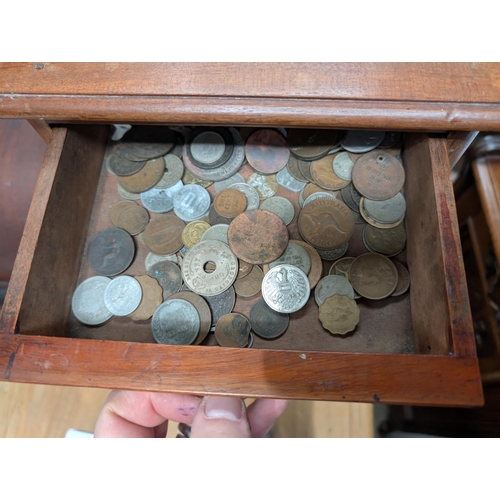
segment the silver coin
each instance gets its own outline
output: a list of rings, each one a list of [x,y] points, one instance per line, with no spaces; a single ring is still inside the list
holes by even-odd
[[[189,146],[192,157],[197,161],[203,164],[209,164],[214,163],[221,158],[224,153],[226,145],[222,136],[214,131],[205,131],[196,136]]]
[[[112,314],[108,309],[104,301],[104,293],[111,280],[110,278],[102,276],[96,276],[87,279],[78,285],[72,297],[72,310],[74,315],[81,323],[92,326],[102,324],[111,318]]]
[[[298,199],[300,208],[303,208],[305,201],[303,195],[303,191],[304,193],[303,189],[299,194],[299,195]]]
[[[353,211],[359,213],[359,203],[357,204],[355,200],[354,200],[351,192],[350,185],[348,185],[341,190],[341,195],[342,199],[347,206]]]
[[[220,241],[228,245],[228,234],[229,224],[217,224],[212,226],[204,232],[202,236],[200,241],[213,240]]]
[[[116,316],[125,316],[135,311],[138,307],[142,298],[142,288],[139,282],[134,278],[130,276],[119,276],[111,281],[106,288],[104,295],[104,301],[106,306],[111,313]]]
[[[179,181],[171,187],[165,188],[160,188],[154,187],[140,194],[141,201],[145,208],[154,213],[166,213],[172,211],[174,207],[174,197],[183,187],[182,181]]]
[[[136,201],[140,199],[140,193],[131,193],[122,188],[120,184],[117,184],[118,191],[119,193],[124,199],[132,201]]]
[[[253,173],[247,181],[247,184],[255,188],[258,193],[259,193],[260,199],[266,199],[272,197],[277,191],[278,187],[273,183],[268,183],[268,180],[273,176],[269,176],[256,173]]]
[[[197,337],[200,327],[200,320],[198,310],[189,302],[182,299],[168,299],[158,307],[153,316],[151,324],[153,336],[158,343],[173,345],[190,345]]]
[[[279,216],[283,221],[286,225],[290,224],[293,220],[295,216],[295,210],[293,204],[287,199],[283,197],[276,196],[263,200],[259,207],[260,209],[269,211]]]
[[[264,277],[262,283],[262,294],[265,301],[270,308],[278,312],[285,313],[291,313],[300,310],[308,301],[310,294],[310,285],[306,274],[295,266],[282,264],[268,271]]]
[[[197,220],[203,217],[209,210],[211,202],[210,195],[206,189],[196,184],[190,184],[182,187],[174,196],[174,211],[177,216],[184,221],[188,222]]]
[[[282,168],[276,175],[276,180],[278,184],[287,189],[293,192],[300,192],[306,186],[307,182],[302,182],[296,179],[291,175],[286,167]]]
[[[279,265],[288,264],[296,267],[303,271],[307,275],[311,268],[311,260],[309,254],[306,249],[290,241],[285,251],[280,258],[268,264],[270,270],[271,269]]]
[[[404,197],[400,192],[391,198],[383,201],[376,201],[363,198],[363,207],[367,215],[376,221],[385,224],[392,224],[402,219],[406,212],[406,202]]]
[[[372,131],[366,130],[348,130],[341,144],[344,149],[352,153],[365,153],[375,149],[383,140],[386,132],[373,130]]]
[[[184,245],[179,251],[179,253],[182,257],[186,257],[185,256],[190,249],[190,248]]]
[[[340,145],[338,145],[329,150],[325,156],[327,156],[338,152],[342,150],[344,148]]]
[[[145,260],[145,267],[147,271],[154,265],[159,262],[164,261],[168,261],[173,262],[177,264],[178,263],[178,259],[176,254],[166,255],[158,255],[152,252],[149,252]]]
[[[246,210],[250,210],[254,209],[259,208],[260,200],[258,192],[254,188],[248,184],[241,182],[243,183],[238,183],[231,185],[231,187],[237,189],[243,193],[247,199],[247,203]]]
[[[332,261],[340,258],[347,252],[348,246],[348,242],[345,243],[339,247],[334,249],[326,250],[317,249],[318,252],[321,258],[324,260]]]
[[[304,201],[302,206],[304,207],[311,202],[317,199],[326,198],[334,199],[338,199],[336,195],[337,194],[332,193],[322,192],[317,192],[312,194]]]
[[[352,286],[345,277],[337,275],[328,275],[321,279],[316,286],[315,291],[315,299],[318,306],[321,306],[327,297],[334,295],[345,295],[354,300],[354,290]]]
[[[344,180],[351,181],[352,177],[352,171],[354,163],[349,156],[347,152],[341,152],[336,155],[333,161],[333,169],[336,175],[340,178]]]
[[[246,347],[249,348],[251,348],[253,346],[254,340],[254,336],[252,331],[250,331],[249,334],[249,339]]]
[[[245,183],[245,181],[242,175],[238,173],[237,173],[232,176],[224,180],[215,182],[214,185],[215,192],[218,193],[225,189],[229,187],[231,187],[235,184],[238,184]]]
[[[226,244],[215,240],[206,240],[195,244],[187,253],[184,258],[182,273],[184,281],[191,291],[206,296],[218,295],[228,289],[235,282],[239,269],[238,260]],[[204,268],[209,262],[215,266],[214,271],[208,271]]]
[[[184,165],[181,159],[176,156],[172,154],[169,154],[164,157],[165,163],[165,172],[159,182],[153,187],[158,188],[167,188],[172,186],[179,182],[182,178],[184,173]]]

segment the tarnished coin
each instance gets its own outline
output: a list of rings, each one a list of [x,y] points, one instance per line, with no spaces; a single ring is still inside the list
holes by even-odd
[[[386,131],[384,137],[383,141],[379,144],[378,148],[391,148],[393,147],[400,142],[402,136],[401,132],[390,131]]]
[[[348,180],[341,179],[333,170],[333,156],[327,156],[319,160],[313,161],[311,165],[311,174],[315,183],[327,190],[340,190],[349,184]]]
[[[104,301],[106,306],[111,313],[116,316],[125,316],[134,312],[138,307],[142,298],[142,289],[140,283],[134,278],[130,276],[120,276],[115,278],[108,284],[104,293]]]
[[[369,199],[381,201],[394,197],[402,189],[405,179],[405,172],[399,160],[395,157],[382,150],[376,150],[364,155],[356,161],[352,173],[352,181],[356,189],[364,196]]]
[[[136,201],[140,199],[140,193],[131,193],[127,191],[119,184],[117,184],[117,188],[120,195],[123,198],[130,201]]]
[[[312,177],[310,171],[311,164],[312,162],[304,160],[297,160],[299,161],[298,166],[299,170],[302,175],[307,181],[308,182],[314,182]]]
[[[121,148],[116,148],[111,155],[108,156],[106,165],[109,171],[113,174],[119,176],[127,176],[132,175],[140,171],[145,165],[147,161],[131,161],[129,155],[125,154]]]
[[[227,218],[233,218],[245,211],[247,202],[246,197],[240,190],[232,188],[227,188],[217,194],[214,200],[214,207],[217,212],[220,215]]]
[[[249,320],[241,314],[237,313],[229,313],[220,318],[215,327],[215,339],[220,346],[227,347],[244,347],[248,344],[251,327]]]
[[[317,199],[326,198],[334,199],[338,199],[335,193],[333,192],[324,192],[320,191],[310,195],[303,203],[303,207],[310,203],[311,202]]]
[[[209,222],[211,225],[213,227],[220,224],[229,225],[231,222],[233,220],[222,216],[217,213],[213,205],[214,204],[212,204],[209,210],[208,216]]]
[[[151,318],[158,307],[163,301],[162,289],[156,280],[148,276],[141,275],[143,276],[135,276],[135,279],[140,283],[142,291],[142,298],[138,307],[130,316],[133,321],[140,321],[147,320]]]
[[[334,295],[327,298],[319,308],[319,318],[324,328],[334,334],[338,334],[343,335],[354,330],[360,319],[360,311],[358,306],[354,300],[345,295]]]
[[[298,181],[306,183],[311,181],[310,176],[306,177],[304,175],[301,171],[299,167],[300,163],[310,163],[299,159],[292,155],[291,154],[287,163],[286,168],[289,174]],[[309,165],[303,168],[309,169]]]
[[[207,230],[211,228],[210,224],[206,222],[202,221],[194,221],[187,224],[183,230],[182,235],[182,241],[186,247],[190,248],[200,241],[201,241],[202,237]]]
[[[228,238],[228,234],[229,224],[217,224],[212,226],[205,231],[201,237],[200,241],[213,240],[221,241],[227,245],[229,245]]]
[[[168,261],[176,263],[178,263],[178,258],[176,254],[175,253],[170,255],[158,255],[152,252],[149,252],[145,260],[145,267],[147,272],[152,266],[158,262],[164,261]]]
[[[383,201],[376,201],[365,198],[362,199],[363,207],[368,216],[383,224],[391,224],[400,221],[406,212],[406,202],[404,197],[401,193],[397,193],[394,197]]]
[[[288,232],[286,226],[280,217],[268,211],[257,209],[244,212],[238,216],[231,222],[228,232],[229,246],[236,256],[241,259],[252,264],[263,264],[271,262],[280,257],[287,247],[289,238]]]
[[[254,265],[250,273],[244,277],[237,279],[234,283],[234,287],[235,291],[238,296],[246,297],[250,297],[255,295],[261,291],[262,282],[264,275],[262,269],[258,266]]]
[[[182,181],[179,181],[175,184],[167,188],[159,188],[155,187],[141,193],[141,200],[144,206],[153,213],[166,213],[172,211],[174,207],[174,197],[183,187]]]
[[[374,149],[383,141],[385,134],[383,131],[357,130],[348,130],[341,143],[342,147],[346,150],[352,153],[365,153]]]
[[[295,217],[295,210],[293,205],[289,199],[283,197],[275,196],[262,201],[259,208],[262,210],[266,210],[271,212],[277,215],[281,218],[285,225],[289,225],[293,221]]]
[[[207,190],[197,185],[188,185],[183,187],[174,195],[174,211],[177,216],[184,221],[189,222],[200,219],[202,217],[208,212],[211,203],[210,196]]]
[[[345,278],[349,281],[349,270],[352,263],[355,259],[354,257],[343,257],[338,260],[332,264],[329,271],[329,275],[336,275],[341,276]],[[354,290],[354,299],[358,299],[362,297]]]
[[[339,178],[344,180],[351,181],[352,175],[352,171],[354,163],[347,152],[340,152],[336,154],[333,160],[333,169],[335,173]]]
[[[278,184],[292,192],[300,192],[305,187],[306,183],[299,181],[292,176],[291,176],[286,167],[285,167],[276,174],[276,180]]]
[[[279,186],[276,180],[276,175],[263,175],[256,173],[251,175],[247,181],[247,185],[248,184],[255,188],[258,193],[261,201],[262,200],[272,197],[278,190]]]
[[[335,295],[346,295],[352,299],[354,299],[354,289],[350,282],[344,277],[336,275],[328,275],[321,279],[315,289],[315,298],[316,302],[320,307],[326,298]]]
[[[202,296],[207,302],[209,306],[212,316],[212,325],[215,325],[222,316],[231,312],[233,309],[235,302],[236,297],[233,285],[225,291],[219,294],[212,296]]]
[[[144,208],[131,201],[124,201],[126,202],[121,202],[112,207],[110,214],[110,220],[113,225],[122,229],[123,229],[132,235],[136,235],[142,232],[149,222],[149,214]]]
[[[143,233],[144,243],[150,251],[160,255],[169,255],[178,251],[182,248],[183,244],[182,239],[182,232],[186,224],[171,212],[157,217],[151,220]]]
[[[410,276],[408,271],[404,265],[398,262],[394,261],[393,262],[396,267],[398,274],[398,282],[395,290],[392,294],[392,296],[399,296],[403,294],[408,291],[410,284]]]
[[[328,250],[334,249],[342,245],[348,241],[354,232],[354,220],[351,212],[347,206],[338,200],[328,199],[318,199],[303,207],[298,219],[298,228],[303,238],[317,249]]]
[[[249,336],[249,340],[246,346],[247,348],[251,348],[253,346],[254,340],[254,336],[252,331],[250,331]]]
[[[311,268],[308,274],[308,279],[310,284],[310,288],[313,289],[317,284],[321,278],[323,273],[323,266],[321,258],[317,250],[313,246],[308,243],[298,240],[293,240],[293,243],[303,247],[308,252],[311,262]]]
[[[265,301],[270,308],[278,312],[285,313],[291,313],[300,310],[308,301],[310,294],[310,287],[306,274],[296,267],[289,265],[279,265],[266,273],[262,283],[262,294]]]
[[[396,288],[398,280],[398,275],[397,270],[393,262],[388,258],[382,255],[374,253],[368,253],[358,256],[351,265],[349,272],[349,280],[355,290],[363,297],[370,299],[377,300],[385,298],[391,295]]]
[[[218,193],[225,189],[230,188],[228,187],[233,187],[234,184],[240,184],[245,183],[245,181],[242,175],[238,173],[235,173],[235,174],[228,178],[220,181],[215,182],[214,185],[215,192]]]
[[[181,159],[176,156],[172,154],[169,154],[164,157],[165,165],[165,171],[162,177],[159,182],[155,186],[156,188],[163,189],[170,187],[179,182],[182,178],[184,174],[184,166]]]
[[[331,193],[331,191],[325,189],[313,183],[308,183],[301,192],[302,198],[303,199],[302,206],[303,206],[305,202],[312,194],[320,192],[326,192]],[[300,200],[300,195],[299,198]]]
[[[242,183],[238,183],[231,185],[231,188],[237,189],[245,195],[247,203],[246,204],[246,210],[250,210],[254,209],[259,208],[260,200],[259,194],[253,187],[243,182]]]
[[[153,316],[151,325],[154,338],[158,343],[174,345],[189,345],[193,343],[197,337],[200,329],[200,320],[199,315],[195,306],[189,302],[183,299],[169,299],[159,306]]]
[[[406,242],[406,232],[403,224],[399,224],[398,226],[388,229],[381,229],[368,225],[366,225],[363,231],[363,237],[370,250],[379,253],[389,256],[394,256],[404,249]]]
[[[329,151],[339,143],[341,134],[339,130],[311,129],[289,129],[287,140],[291,152],[300,159],[309,160],[314,160],[326,155]]]
[[[151,159],[166,155],[174,147],[175,139],[175,132],[166,127],[156,126],[136,126],[125,133],[121,140],[123,145],[133,154],[140,158]]]
[[[132,193],[140,193],[152,188],[159,182],[163,175],[165,168],[165,161],[162,157],[147,161],[144,167],[135,174],[124,177],[119,177],[118,180],[119,185],[125,190]]]
[[[237,280],[242,278],[248,275],[252,270],[254,266],[251,264],[240,259],[238,259],[239,264],[239,268],[237,278]]]
[[[352,191],[350,188],[351,185],[348,185],[341,190],[341,195],[343,200],[350,209],[355,212],[359,213],[359,204],[357,204],[352,195]]]
[[[213,181],[209,181],[198,178],[189,171],[190,170],[185,169],[182,177],[182,181],[184,185],[192,184],[196,184],[206,188],[213,184]]]
[[[91,266],[94,271],[101,275],[108,276],[113,276],[123,272],[131,265],[135,252],[135,247],[133,239],[127,232],[119,228],[114,227],[101,230],[91,241],[88,248],[88,259]]]
[[[222,127],[212,128],[204,127],[200,127],[193,130],[187,140],[188,147],[187,152],[192,162],[199,167],[204,168],[214,168],[219,167],[228,161],[232,154],[234,145],[231,133],[226,129]]]
[[[112,317],[112,313],[108,309],[104,301],[104,293],[111,279],[103,276],[96,276],[87,279],[78,285],[72,297],[72,311],[76,318],[83,324],[93,326],[103,324]]]
[[[162,288],[164,300],[171,296],[171,295],[180,291],[182,284],[182,278],[181,271],[177,264],[170,261],[160,261],[155,264],[147,271],[148,275],[156,280]]]
[[[262,298],[253,307],[250,313],[250,319],[251,327],[255,334],[264,339],[274,339],[282,335],[287,330],[289,323],[289,315],[287,314],[277,312],[270,308]]]
[[[190,290],[201,295],[206,296],[218,295],[229,288],[234,282],[238,273],[238,261],[227,245],[219,241],[213,240],[201,241],[190,249],[184,258],[182,270],[182,275],[186,284]],[[208,273],[205,266],[208,263],[215,265],[215,270]]]
[[[286,166],[290,155],[286,140],[279,132],[269,129],[260,129],[255,132],[248,138],[245,148],[245,152],[248,163],[258,172],[265,174],[271,174],[276,173]]]
[[[364,221],[365,221],[372,226],[381,229],[388,229],[393,228],[401,224],[404,218],[404,216],[398,221],[389,224],[385,224],[381,223],[369,216],[366,212],[364,208],[364,200],[367,200],[362,196],[361,201],[359,206],[360,214]]]
[[[329,250],[324,250],[318,249],[319,254],[323,260],[332,261],[339,259],[347,252],[348,247],[348,243],[344,243],[344,244],[336,248]]]
[[[307,275],[311,268],[311,260],[307,251],[307,250],[302,247],[291,241],[290,241],[284,253],[276,260],[268,264],[269,270],[279,265],[288,264],[296,267],[300,269]]]

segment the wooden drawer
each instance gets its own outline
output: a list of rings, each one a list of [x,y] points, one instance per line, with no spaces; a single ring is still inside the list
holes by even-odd
[[[254,349],[237,349],[207,346],[169,346],[152,343],[148,326],[117,318],[97,328],[82,327],[71,316],[71,298],[76,285],[87,276],[86,247],[96,231],[106,226],[109,207],[120,199],[103,163],[109,130],[107,125],[77,125],[55,128],[40,174],[0,321],[0,376],[7,380],[37,383],[116,388],[186,393],[414,404],[471,406],[482,404],[482,392],[467,293],[445,136],[411,133],[407,135],[404,154],[407,207],[406,229],[408,237],[406,255],[412,281],[409,294],[376,302],[361,303],[361,322],[354,335],[339,339],[322,330],[312,305],[293,315],[296,335],[271,342],[257,341]]]

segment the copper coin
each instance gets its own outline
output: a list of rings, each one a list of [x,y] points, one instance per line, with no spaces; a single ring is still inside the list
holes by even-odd
[[[215,328],[215,339],[220,346],[229,347],[245,347],[248,343],[251,326],[249,320],[241,314],[237,313],[229,313],[219,319]]]
[[[310,284],[310,288],[313,289],[317,284],[321,278],[323,273],[323,265],[322,260],[318,252],[313,246],[308,243],[304,242],[300,240],[289,240],[292,242],[300,246],[305,249],[308,253],[311,261],[311,268],[308,274],[308,279]]]
[[[282,335],[287,330],[289,323],[289,315],[275,311],[268,306],[264,299],[260,299],[253,307],[250,313],[250,321],[252,329],[259,337],[266,339],[274,339]]]
[[[396,255],[404,249],[406,242],[406,233],[403,222],[394,228],[384,229],[377,228],[370,225],[365,225],[363,232],[363,238],[369,249],[375,252],[390,256]]]
[[[242,278],[236,280],[234,284],[234,288],[237,295],[244,297],[251,297],[255,295],[261,291],[262,282],[264,275],[262,269],[258,266],[254,265],[250,273],[246,276]]]
[[[398,272],[398,282],[395,290],[392,294],[392,296],[399,296],[405,293],[409,289],[410,283],[410,276],[408,271],[404,265],[398,262],[394,261],[393,262]]]
[[[240,259],[239,260],[239,269],[237,277],[237,280],[246,276],[252,271],[253,265]]]
[[[311,167],[311,175],[313,178],[314,182],[323,188],[329,190],[339,190],[348,185],[350,181],[342,179],[333,171],[333,160],[334,156],[325,156],[324,158],[312,162]]]
[[[364,196],[372,200],[381,201],[394,197],[402,188],[405,180],[405,172],[401,163],[397,158],[389,154],[383,150],[377,149],[363,155],[363,156],[356,161],[352,173],[352,181],[356,189]]]
[[[122,144],[133,154],[140,158],[151,159],[166,155],[174,147],[175,139],[175,132],[166,127],[156,126],[133,126],[122,138]]]
[[[308,166],[303,168],[309,171],[310,167],[310,162],[305,161],[299,159],[292,155],[290,157],[287,163],[287,167],[288,171],[292,177],[299,181],[304,182],[309,182],[312,180],[310,174],[306,177],[303,174],[300,169],[300,164],[303,163]]]
[[[135,321],[141,321],[150,319],[158,307],[163,301],[162,289],[156,280],[148,276],[143,275],[134,277],[140,283],[142,291],[142,298],[138,308],[130,315],[130,318]]]
[[[352,161],[355,162],[362,156],[366,153],[356,153],[348,152],[348,154]]]
[[[349,280],[356,292],[363,297],[370,299],[377,300],[385,298],[391,295],[396,288],[398,281],[398,273],[395,265],[390,259],[382,255],[374,253],[367,253],[359,256],[352,262],[349,272]]]
[[[388,229],[393,228],[401,224],[405,217],[405,215],[399,220],[393,223],[387,223],[389,224],[379,222],[369,216],[364,207],[364,202],[365,198],[362,196],[359,208],[360,214],[365,221],[372,226],[381,229]]]
[[[305,160],[297,160],[299,161],[298,166],[300,172],[305,179],[309,182],[314,182],[312,178],[310,170],[311,164],[312,162]]]
[[[315,193],[320,192],[330,192],[313,183],[308,183],[304,188],[302,192],[302,196],[304,201],[306,201],[309,196]]]
[[[280,133],[274,130],[266,129],[262,129],[255,132],[248,138],[245,148],[245,152],[248,163],[257,171],[264,174],[272,174],[277,172],[286,166],[290,155],[286,140]]]
[[[162,157],[157,159],[149,160],[140,171],[132,175],[125,177],[119,177],[118,182],[122,188],[131,193],[140,193],[148,190],[155,186],[161,179],[165,170],[165,162]]]
[[[334,147],[340,143],[341,136],[341,132],[337,130],[305,129],[289,129],[287,140],[291,152],[300,159],[311,160],[318,159],[325,155]]]
[[[92,269],[101,275],[108,276],[113,276],[123,272],[131,265],[135,252],[135,247],[133,239],[127,232],[119,228],[114,227],[101,230],[91,241],[88,248],[88,259]]]
[[[126,176],[135,174],[143,168],[146,162],[147,161],[141,160],[137,161],[129,152],[119,145],[107,158],[106,163],[108,170],[115,175],[120,176]]]
[[[212,324],[212,317],[210,309],[205,299],[195,293],[186,291],[181,291],[170,296],[169,299],[183,299],[189,302],[197,309],[200,320],[200,329],[196,338],[193,342],[194,345],[199,345],[205,339],[209,332]]]
[[[169,213],[154,218],[149,223],[143,233],[144,243],[151,252],[161,255],[169,255],[177,252],[183,247],[182,236],[182,232],[186,224],[174,214]]]
[[[257,209],[243,212],[230,223],[228,233],[229,247],[236,256],[252,264],[263,264],[271,262],[281,256],[287,247],[289,238],[287,228],[281,218],[273,213],[264,210]]]
[[[209,223],[213,226],[220,224],[224,224],[228,225],[231,223],[232,219],[219,215],[215,209],[214,205],[212,204],[209,210],[208,219],[209,219]]]
[[[304,239],[316,248],[323,250],[327,250],[339,247],[348,241],[353,234],[355,225],[352,213],[348,207],[339,200],[327,198],[321,198],[311,202],[305,206],[300,213],[298,220],[298,227],[301,234]]]
[[[329,270],[329,275],[336,275],[341,276],[349,280],[349,272],[352,262],[356,259],[353,257],[343,257],[336,261],[332,264]],[[354,295],[354,299],[359,299],[361,296],[355,292]]]
[[[234,306],[235,302],[235,294],[234,287],[232,286],[220,294],[212,296],[202,296],[207,302],[209,306],[212,316],[212,325],[215,325],[222,316],[231,312]]]
[[[149,276],[157,280],[163,290],[163,295],[164,301],[171,296],[171,295],[180,291],[182,284],[182,276],[180,268],[174,263],[170,261],[160,261],[150,267],[147,273]]]
[[[114,226],[125,230],[132,235],[136,235],[143,232],[149,221],[149,215],[146,209],[138,205],[132,201],[124,201],[113,206],[110,212],[110,221]]]
[[[247,200],[244,193],[234,188],[226,188],[216,195],[213,205],[217,213],[222,216],[231,219],[244,212],[247,204]]]

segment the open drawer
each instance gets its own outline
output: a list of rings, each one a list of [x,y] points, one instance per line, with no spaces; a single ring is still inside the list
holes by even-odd
[[[109,131],[106,125],[79,125],[55,128],[40,174],[0,320],[0,376],[4,379],[21,382],[188,393],[201,395],[216,394],[242,396],[461,406],[482,405],[482,390],[468,300],[445,137],[412,133],[407,135],[404,149],[407,241],[406,256],[412,282],[409,294],[380,301],[360,303],[361,321],[355,333],[345,338],[329,335],[320,325],[315,308],[307,306],[294,315],[294,333],[272,342],[257,339],[253,349],[236,349],[210,346],[170,346],[153,343],[149,324],[138,324],[118,318],[96,328],[81,326],[71,314],[71,300],[74,289],[89,274],[85,250],[97,231],[107,226],[109,208],[121,199],[103,163]],[[126,274],[144,274],[139,267],[145,255],[140,254]]]

